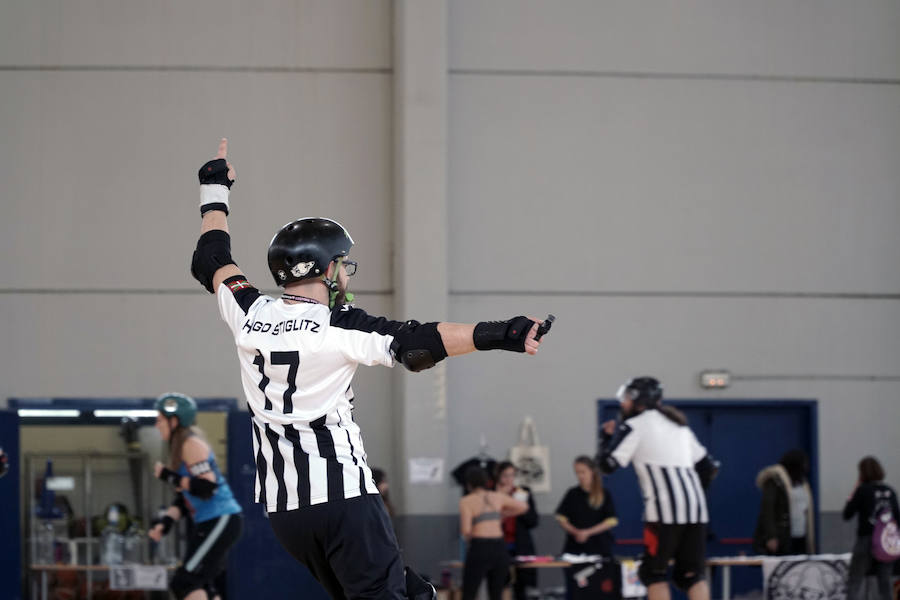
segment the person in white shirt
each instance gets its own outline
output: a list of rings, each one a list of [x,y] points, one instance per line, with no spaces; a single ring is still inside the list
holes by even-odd
[[[230,189],[236,174],[227,159],[227,140],[221,140],[217,157],[200,167],[202,231],[191,264],[191,273],[218,301],[220,314],[233,333],[251,420],[256,467],[256,499],[268,510],[270,523],[281,544],[314,575],[333,598],[431,598],[435,591],[405,571],[393,528],[372,477],[359,427],[354,421],[352,379],[359,364],[393,366],[399,362],[412,372],[426,369],[449,356],[494,349],[536,354],[539,346],[538,321],[520,315],[509,320],[466,324],[390,320],[370,315],[350,304],[349,281],[358,267],[348,256],[354,242],[345,227],[326,218],[302,218],[287,224],[276,233],[268,248],[269,268],[276,284],[285,290],[278,299],[263,294],[249,282],[231,257],[227,218]]]
[[[709,519],[704,489],[715,472],[714,462],[688,426],[685,415],[673,407],[662,404],[663,389],[659,381],[651,377],[637,377],[620,386],[618,395],[624,419],[621,423],[611,420],[603,424],[600,452],[597,461],[606,474],[633,463],[644,498],[645,550],[638,576],[648,588],[648,600],[669,600],[668,569],[670,560],[674,560],[673,583],[686,592],[690,600],[709,600],[709,589],[705,580],[705,559],[706,525]]]

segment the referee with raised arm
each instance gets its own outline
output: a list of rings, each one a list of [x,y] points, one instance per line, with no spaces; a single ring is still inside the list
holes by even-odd
[[[610,473],[633,462],[644,499],[644,538],[645,550],[638,573],[641,580],[648,588],[648,600],[669,600],[668,570],[670,560],[674,560],[673,582],[688,594],[689,600],[709,600],[709,589],[705,579],[705,557],[706,525],[709,519],[704,489],[715,472],[714,463],[687,424],[685,415],[673,407],[662,404],[663,390],[660,382],[651,377],[639,377],[630,380],[619,388],[618,394],[623,420],[620,424],[613,420],[603,423],[598,463],[604,472]]]
[[[252,424],[253,447],[256,459],[256,500],[265,506],[275,535],[288,552],[309,569],[334,599],[381,599],[432,598],[435,590],[410,573],[406,574],[392,525],[372,477],[360,431],[352,416],[354,393],[350,383],[359,364],[393,366],[399,362],[412,372],[427,369],[448,356],[495,349],[536,354],[539,322],[520,316],[504,321],[464,324],[389,320],[373,316],[349,304],[348,282],[358,265],[348,257],[354,243],[346,229],[333,220],[307,217],[287,224],[276,233],[268,248],[268,263],[275,283],[285,289],[279,299],[263,295],[250,283],[231,258],[227,219],[230,189],[236,174],[226,159],[228,141],[222,140],[216,157],[200,168],[202,229],[191,264],[192,275],[211,293],[216,294],[221,316],[233,333]]]

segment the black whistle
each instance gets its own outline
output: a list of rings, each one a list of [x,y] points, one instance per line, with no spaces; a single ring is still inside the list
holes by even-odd
[[[542,338],[542,336],[549,332],[553,323],[555,320],[555,316],[551,314],[548,314],[547,318],[539,325],[535,336],[535,340],[538,341]]]

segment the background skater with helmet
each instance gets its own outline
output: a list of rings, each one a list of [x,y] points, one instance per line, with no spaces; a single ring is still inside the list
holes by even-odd
[[[256,500],[265,505],[275,535],[290,554],[309,569],[332,597],[395,599],[433,596],[433,588],[405,580],[401,556],[391,523],[374,483],[359,429],[352,416],[352,379],[359,364],[394,366],[398,361],[411,371],[425,370],[447,357],[479,350],[498,349],[536,354],[538,322],[521,316],[506,321],[465,324],[388,320],[349,305],[348,281],[357,267],[348,257],[354,241],[340,224],[324,218],[304,218],[290,223],[277,232],[269,245],[268,262],[275,283],[285,289],[280,299],[262,295],[246,278],[231,258],[227,218],[234,169],[226,162],[227,140],[221,140],[217,157],[200,168],[202,230],[191,265],[192,275],[217,299],[220,313],[234,335],[251,422],[256,464]]]
[[[639,377],[621,386],[617,395],[621,405],[622,422],[608,421],[602,425],[601,446],[598,462],[602,470],[608,473],[633,462],[645,502],[644,511],[645,530],[644,535],[645,551],[639,571],[640,580],[648,587],[648,600],[669,600],[668,569],[670,560],[674,560],[673,582],[687,593],[690,600],[709,600],[709,589],[705,579],[705,543],[708,514],[704,489],[715,474],[715,464],[687,425],[687,418],[675,408],[661,404],[663,395],[660,383],[652,377]]]
[[[148,535],[157,542],[169,531],[174,523],[184,517],[191,518],[195,524],[189,534],[187,550],[181,566],[177,569],[170,584],[171,592],[180,600],[205,600],[217,597],[213,581],[225,569],[227,553],[240,537],[242,529],[241,510],[218,466],[213,452],[195,423],[197,407],[193,399],[181,394],[169,393],[158,397],[155,407],[158,412],[156,427],[163,439],[169,443],[169,466],[157,462],[154,467],[155,477],[171,484],[178,493],[164,516],[152,523]]]

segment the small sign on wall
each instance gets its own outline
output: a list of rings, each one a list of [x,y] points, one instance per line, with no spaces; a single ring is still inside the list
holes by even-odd
[[[428,484],[430,485],[439,484],[443,481],[444,463],[443,458],[421,457],[409,459],[409,482],[412,484]]]

